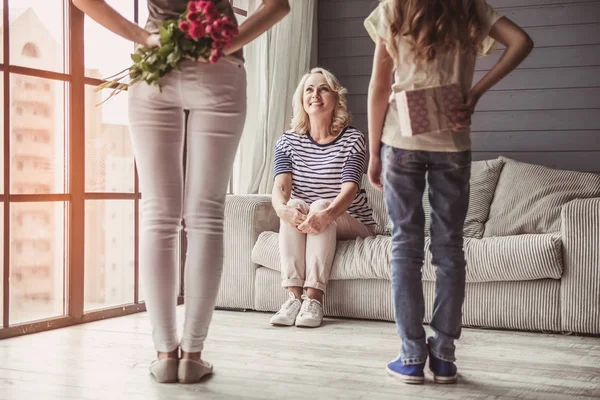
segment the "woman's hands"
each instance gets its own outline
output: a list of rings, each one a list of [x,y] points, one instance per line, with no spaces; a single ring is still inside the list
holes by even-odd
[[[310,234],[315,235],[324,231],[333,220],[330,214],[327,210],[318,211],[313,213],[305,214],[302,211],[295,207],[286,205],[279,208],[277,212],[278,217],[286,224],[305,234]]]
[[[290,226],[296,228],[303,223],[304,223],[307,218],[307,215],[297,208],[292,206],[284,205],[286,206],[281,206],[277,212],[278,217],[285,223]]]
[[[150,48],[159,47],[161,46],[160,37],[160,35],[156,34],[149,34],[146,38],[144,42],[145,46]]]
[[[301,232],[307,234],[316,235],[324,231],[329,225],[333,220],[330,214],[327,210],[323,210],[308,215],[305,221],[296,228]]]

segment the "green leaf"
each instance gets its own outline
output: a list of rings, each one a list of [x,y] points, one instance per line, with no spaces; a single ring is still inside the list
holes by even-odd
[[[168,57],[167,58],[167,63],[171,64],[171,65],[175,64],[179,62],[181,58],[181,52],[179,51],[175,51],[171,53],[170,53]]]
[[[138,77],[142,74],[142,71],[139,69],[132,69],[129,74],[130,78],[134,79]]]
[[[142,61],[142,55],[137,53],[133,53],[132,55],[131,53],[131,58],[134,63],[138,63]]]
[[[142,63],[142,70],[149,73],[153,71],[153,69],[151,65],[146,62]]]
[[[160,72],[156,71],[149,74],[148,79],[153,82],[157,81],[160,77],[159,73]]]
[[[194,45],[191,41],[187,40],[185,40],[184,42],[183,40],[182,46],[183,50],[187,52],[191,51],[194,47]]]
[[[156,53],[148,57],[147,61],[146,62],[151,65],[152,64],[153,64],[157,61],[158,57]]]
[[[160,40],[162,44],[168,43],[171,40],[172,36],[172,31],[163,25],[159,27]]]
[[[158,57],[163,58],[167,57],[173,52],[174,48],[174,44],[170,43],[159,48],[159,49],[157,52]]]

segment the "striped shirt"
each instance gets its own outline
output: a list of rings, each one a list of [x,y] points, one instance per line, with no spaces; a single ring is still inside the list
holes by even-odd
[[[364,134],[353,127],[347,127],[332,142],[325,144],[318,144],[310,136],[289,131],[283,134],[278,140],[275,146],[274,176],[284,173],[292,173],[292,189],[291,198],[303,200],[309,205],[320,199],[327,200],[333,200],[340,193],[342,183],[353,182],[357,184],[359,189],[357,195],[347,210],[350,215],[367,226],[375,225],[372,210],[368,204],[365,190],[361,187],[363,174],[366,167],[366,146]]]

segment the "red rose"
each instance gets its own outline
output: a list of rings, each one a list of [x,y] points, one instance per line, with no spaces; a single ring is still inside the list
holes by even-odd
[[[190,29],[190,33],[191,35],[194,39],[198,39],[204,36],[206,32],[205,26],[203,24],[199,23],[200,24],[193,24]]]
[[[211,2],[205,2],[206,4],[203,9],[203,12],[207,20],[211,22],[219,18],[219,12],[215,5]]]
[[[198,9],[204,12],[207,8],[211,6],[212,3],[209,1],[203,0],[201,0],[197,2]]]
[[[214,49],[211,51],[211,55],[209,59],[210,62],[213,63],[217,62],[222,56],[222,52],[218,49]]]
[[[219,31],[223,29],[225,25],[221,20],[217,19],[212,24],[215,30]]]
[[[179,25],[179,29],[183,32],[188,32],[190,29],[190,24],[186,21],[181,21]]]

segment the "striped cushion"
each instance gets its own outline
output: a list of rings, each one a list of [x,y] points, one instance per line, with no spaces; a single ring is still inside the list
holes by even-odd
[[[482,238],[484,231],[484,224],[488,217],[490,207],[499,177],[503,167],[503,161],[499,159],[472,162],[470,185],[470,201],[463,230],[464,236],[469,237]],[[430,225],[431,221],[430,216],[431,209],[428,196],[428,190],[429,186],[427,183],[423,197],[423,206],[425,213],[425,234],[429,237]],[[387,232],[391,232],[391,221],[388,223]]]
[[[470,201],[466,217],[464,228],[464,236],[469,237],[482,238],[484,231],[484,224],[488,219],[490,207],[504,163],[501,159],[477,161],[472,163],[470,185]]]
[[[479,239],[473,238],[465,238],[465,253],[467,261],[467,282],[517,281],[541,279],[560,279],[562,272],[562,243],[559,235],[554,234],[528,235]],[[378,236],[346,241],[338,241],[330,278],[332,280],[365,279],[390,279],[391,236]],[[263,232],[259,237],[252,251],[252,262],[277,271],[281,271],[278,232]],[[435,281],[435,267],[431,264],[430,239],[426,238],[425,247],[426,251],[425,264],[423,270],[423,281]]]
[[[467,263],[467,282],[521,281],[551,278],[552,279],[560,279],[563,271],[562,252],[562,242],[559,234],[539,234],[537,235],[525,235],[502,237],[493,237],[480,239],[472,238],[466,238],[464,244]],[[435,281],[435,268],[432,263],[432,255],[430,251],[430,239],[427,237],[425,245],[427,251],[425,265],[423,272],[423,280],[430,281]]]
[[[560,215],[563,206],[574,199],[578,199],[600,197],[600,175],[596,174],[553,169],[545,166],[524,163],[507,158],[501,157],[505,162],[490,210],[489,218],[485,225],[484,237],[517,235],[531,233],[542,233],[559,232],[561,228]]]

